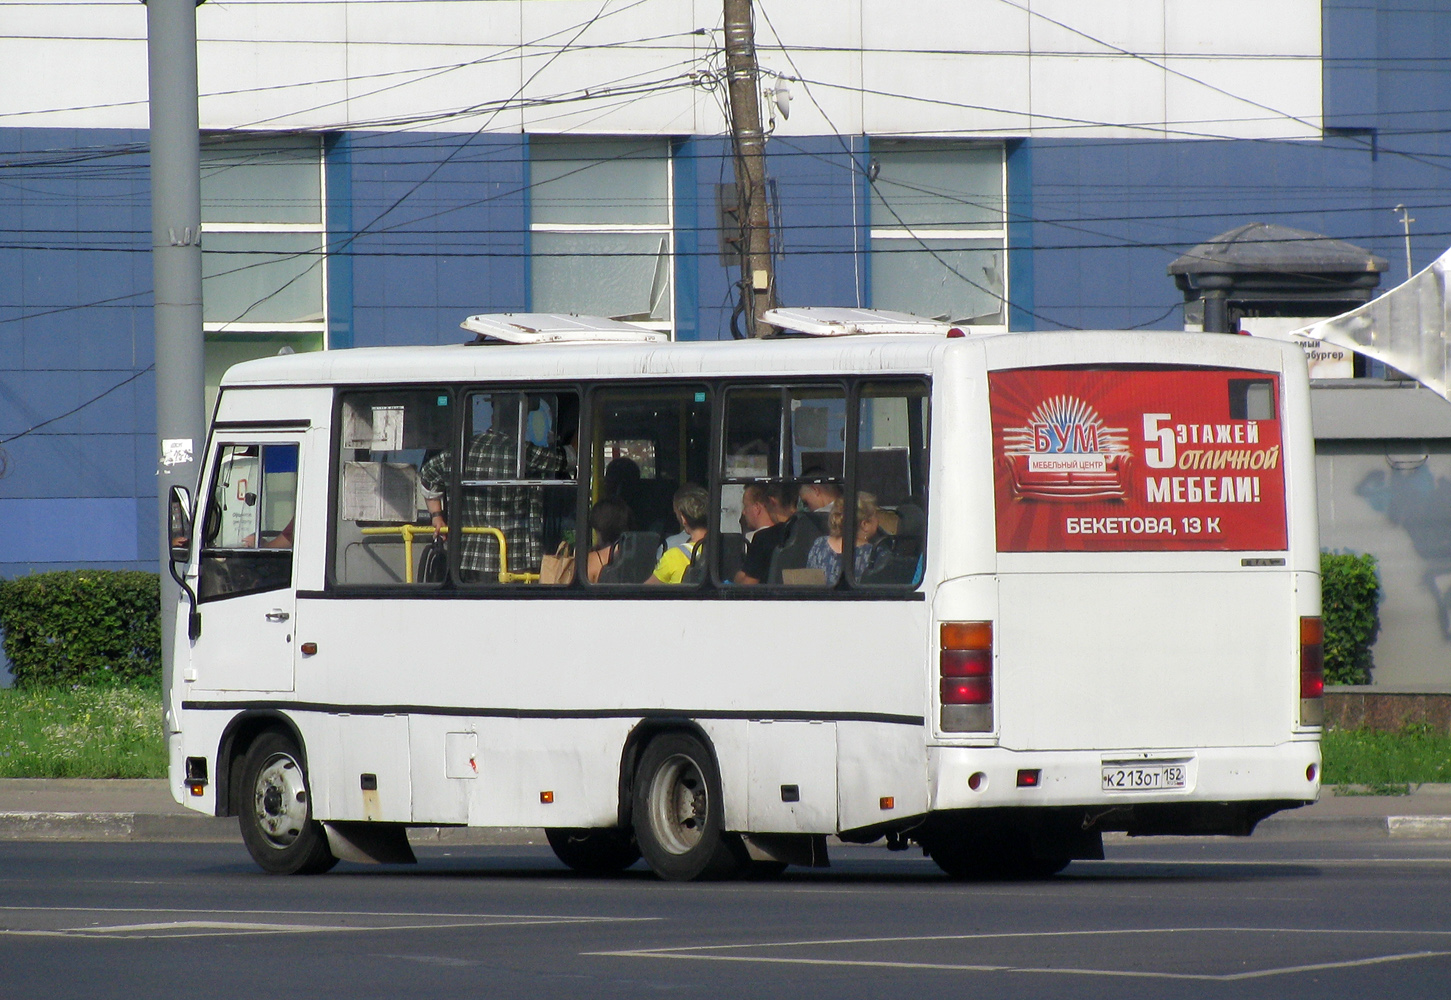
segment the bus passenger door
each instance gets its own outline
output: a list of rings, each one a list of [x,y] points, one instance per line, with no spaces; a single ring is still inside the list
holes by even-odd
[[[201,635],[192,645],[190,663],[183,675],[188,691],[293,691],[295,588],[293,580],[293,539],[298,497],[300,438],[256,434],[245,439],[219,440],[213,453],[207,485],[201,496],[199,555],[194,583],[201,617]]]

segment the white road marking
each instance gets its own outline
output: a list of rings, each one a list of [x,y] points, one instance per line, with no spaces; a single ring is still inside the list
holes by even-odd
[[[41,914],[140,915],[194,915],[205,919],[186,919],[137,923],[101,923],[55,928],[0,928],[0,936],[135,939],[232,936],[282,934],[355,933],[397,931],[647,922],[662,919],[653,917],[612,917],[529,914],[424,913],[351,911],[203,910],[187,908],[72,907],[0,906],[0,912]],[[381,924],[358,923],[348,924],[301,922],[308,917],[387,919]],[[273,918],[265,922],[247,919],[260,915]],[[300,918],[298,922],[278,922],[289,917]]]
[[[1231,927],[1184,927],[1180,928],[1107,929],[1049,932],[1006,932],[982,934],[932,935],[829,939],[674,947],[584,953],[594,957],[620,957],[772,964],[790,964],[834,967],[910,969],[969,972],[990,972],[1209,981],[1235,981],[1451,956],[1451,950],[1425,950],[1229,973],[1187,973],[1097,968],[1019,966],[1015,965],[794,957],[776,957],[765,955],[725,955],[718,952],[780,948],[1041,938],[1207,933],[1233,933],[1374,936],[1378,935],[1451,937],[1451,930],[1423,930]]]
[[[664,918],[644,917],[576,916],[552,914],[381,911],[311,910],[243,909],[204,909],[193,907],[121,907],[0,905],[0,911],[111,913],[184,913],[249,915],[256,914],[298,916],[345,916],[426,918],[450,919],[459,918],[474,920],[481,919],[534,920],[588,922],[624,922],[656,921]]]
[[[1230,974],[1203,974],[1081,968],[1058,968],[994,965],[978,965],[893,961],[809,959],[665,953],[641,951],[637,952],[587,953],[592,955],[683,960],[775,964],[981,972],[1011,972],[1015,973],[1210,981],[1235,981],[1338,968],[1345,968],[1451,955],[1451,951],[1419,952],[1309,965],[1275,968]]]

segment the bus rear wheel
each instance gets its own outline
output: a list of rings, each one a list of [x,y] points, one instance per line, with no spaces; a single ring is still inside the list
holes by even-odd
[[[301,753],[291,738],[275,732],[267,732],[258,737],[248,751],[243,765],[241,795],[238,811],[242,837],[250,855],[264,871],[274,874],[314,874],[328,871],[338,862],[331,852],[322,825],[312,818],[310,791]]]
[[[633,821],[639,850],[656,875],[670,882],[728,878],[740,871],[748,859],[739,837],[724,830],[720,779],[711,755],[700,740],[688,734],[672,733],[656,737],[642,754],[634,782]]]
[[[640,859],[641,853],[629,831],[617,829],[546,829],[546,837],[557,858],[571,869],[588,874],[607,874],[623,871]]]

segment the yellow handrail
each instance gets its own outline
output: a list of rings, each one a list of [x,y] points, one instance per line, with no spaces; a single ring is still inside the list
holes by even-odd
[[[361,534],[374,536],[387,535],[398,535],[402,537],[404,544],[405,582],[410,584],[414,582],[413,540],[415,535],[422,534],[432,535],[434,529],[430,526],[406,524],[395,527],[371,527],[359,529]],[[537,573],[508,571],[508,546],[504,533],[499,529],[492,527],[462,527],[463,534],[488,534],[498,540],[501,569],[498,574],[500,583],[522,582],[527,583],[538,582],[541,576]],[[446,525],[440,531],[446,535],[449,529]]]

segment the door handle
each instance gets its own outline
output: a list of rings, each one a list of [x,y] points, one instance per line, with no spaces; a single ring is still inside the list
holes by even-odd
[[[290,619],[290,614],[284,611],[278,610],[273,610],[265,615],[266,620],[270,622],[284,622]]]

